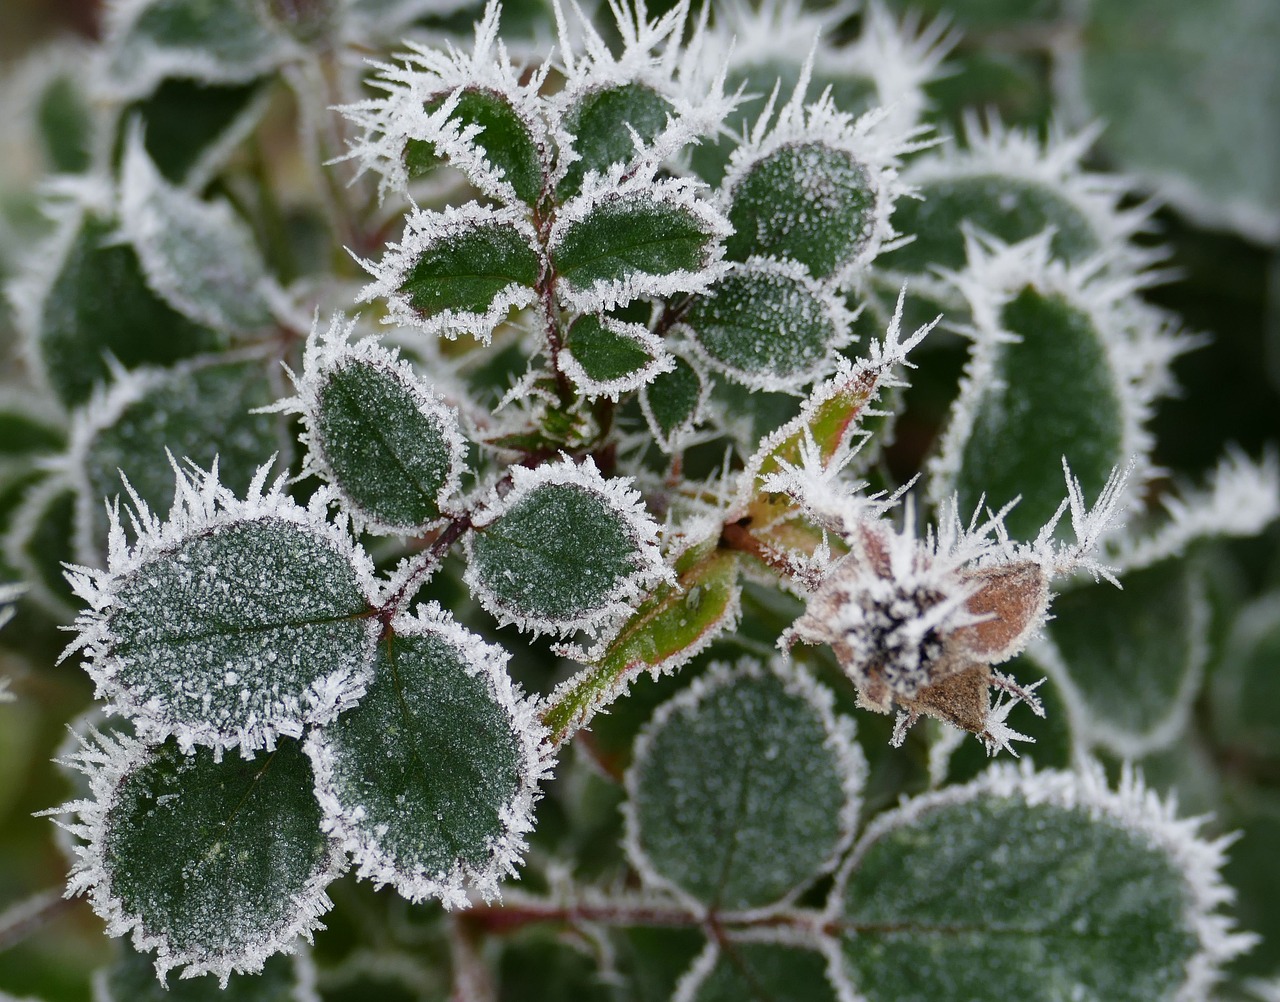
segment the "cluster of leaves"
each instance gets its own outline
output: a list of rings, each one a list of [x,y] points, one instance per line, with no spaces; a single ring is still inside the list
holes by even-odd
[[[1255,937],[1236,931],[1222,874],[1229,841],[1148,788],[1129,761],[1161,765],[1186,735],[1220,624],[1202,551],[1213,538],[1254,536],[1280,514],[1280,466],[1231,451],[1201,487],[1169,485],[1154,459],[1153,409],[1174,390],[1172,361],[1201,342],[1141,295],[1167,277],[1132,181],[1082,167],[1096,132],[1038,134],[968,115],[953,134],[927,118],[953,34],[871,5],[816,14],[785,0],[649,14],[643,4],[612,3],[610,25],[558,4],[505,44],[496,0],[481,13],[470,45],[432,37],[371,68],[348,57],[449,16],[440,2],[132,0],[115,5],[104,43],[31,85],[51,168],[40,241],[7,288],[34,391],[4,400],[4,558],[0,626],[35,644],[42,616],[64,622],[106,713],[83,718],[62,758],[78,791],[55,815],[74,863],[68,888],[132,945],[96,979],[105,999],[184,993],[315,1000],[393,990],[414,998],[598,997],[616,999],[1204,999]],[[1275,735],[1254,694],[1280,619],[1265,601],[1238,621],[1215,712],[1241,733]],[[913,371],[962,369],[924,446],[910,449]],[[303,181],[264,153],[273,111],[296,120]],[[1036,765],[984,764],[1021,743]]]

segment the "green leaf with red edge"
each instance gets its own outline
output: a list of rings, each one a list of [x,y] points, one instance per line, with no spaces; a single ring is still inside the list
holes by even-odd
[[[738,558],[734,552],[717,549],[713,541],[690,549],[676,561],[677,584],[662,583],[637,609],[590,668],[569,680],[552,694],[544,720],[557,743],[588,722],[595,713],[624,692],[631,681],[643,671],[670,672],[686,663],[725,629],[735,624],[739,609]]]

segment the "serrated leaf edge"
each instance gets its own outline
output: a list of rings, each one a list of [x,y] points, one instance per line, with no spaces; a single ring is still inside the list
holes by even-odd
[[[325,814],[322,829],[337,839],[356,865],[359,878],[373,881],[376,886],[390,885],[411,902],[438,899],[446,909],[465,908],[470,904],[469,889],[487,901],[500,897],[499,882],[515,873],[527,845],[524,836],[534,828],[533,807],[540,796],[539,783],[549,776],[554,760],[535,702],[525,698],[505,669],[511,655],[497,645],[488,644],[456,622],[450,614],[434,602],[393,620],[390,628],[397,636],[436,636],[460,652],[466,674],[483,679],[490,698],[505,711],[520,750],[519,786],[512,799],[499,810],[503,833],[490,841],[488,866],[481,868],[457,861],[448,873],[428,874],[406,870],[378,845],[378,836],[362,823],[362,808],[342,805],[334,782],[334,751],[321,727],[311,730],[303,746],[314,767],[316,796]]]
[[[777,657],[766,663],[746,656],[735,663],[714,662],[687,687],[659,706],[635,739],[631,764],[623,777],[626,799],[621,807],[623,818],[623,850],[645,886],[669,892],[696,916],[703,919],[712,913],[707,905],[662,874],[641,844],[635,805],[638,777],[656,732],[680,711],[695,710],[702,701],[717,690],[737,686],[742,680],[774,675],[787,693],[804,701],[814,712],[827,736],[824,746],[832,753],[846,799],[840,806],[837,838],[829,854],[815,865],[807,881],[770,904],[751,909],[715,912],[720,921],[749,921],[773,915],[791,905],[800,894],[818,878],[834,870],[853,841],[862,804],[862,793],[869,772],[866,757],[855,739],[855,723],[851,718],[836,713],[833,693],[797,663]],[[708,763],[708,768],[719,768],[719,763]]]

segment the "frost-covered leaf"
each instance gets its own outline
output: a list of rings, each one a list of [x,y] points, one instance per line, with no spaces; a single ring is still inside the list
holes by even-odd
[[[324,889],[341,871],[345,860],[335,844],[321,830],[322,811],[313,794],[312,767],[296,741],[288,739],[248,760],[234,754],[220,758],[208,748],[185,754],[175,739],[151,748],[131,738],[97,736],[72,756],[72,764],[89,775],[94,798],[67,805],[80,816],[70,830],[83,841],[68,885],[71,893],[85,893],[113,936],[132,932],[132,945],[139,951],[156,950],[156,974],[182,967],[184,977],[211,973],[224,983],[234,973],[257,973],[271,955],[291,948],[299,935],[311,933],[330,904]]]
[[[436,606],[412,618],[400,617],[380,644],[373,679],[359,705],[325,728],[313,731],[306,747],[316,769],[318,797],[325,810],[325,829],[334,833],[359,867],[359,876],[390,885],[413,902],[436,897],[448,907],[466,907],[468,889],[488,899],[497,895],[499,880],[515,872],[532,820],[538,782],[547,768],[547,747],[532,707],[514,688],[506,672],[507,653],[462,628]]]
[[[281,64],[294,50],[287,37],[272,25],[263,6],[251,0],[124,0],[111,6],[106,33],[107,79],[124,96],[136,97],[149,93],[164,77],[185,77],[209,83],[241,83],[257,77]]]
[[[557,743],[587,724],[598,710],[617,699],[642,672],[649,671],[654,677],[677,670],[738,621],[739,609],[738,563],[736,554],[704,545],[692,548],[675,561],[676,583],[660,583],[609,641],[590,668],[566,681],[550,695],[544,720]]]
[[[196,322],[221,331],[241,333],[261,330],[272,322],[266,266],[247,225],[237,217],[228,204],[205,202],[169,184],[160,174],[146,152],[140,126],[129,133],[123,162],[120,206],[122,231],[135,248],[149,286],[175,309]]]
[[[261,119],[266,110],[270,95],[266,80],[253,80],[246,83],[208,84],[196,80],[173,77],[163,80],[152,94],[128,106],[121,116],[122,128],[135,119],[141,119],[146,153],[164,178],[189,190],[199,190]]]
[[[1088,43],[1071,52],[1059,75],[1066,96],[1081,119],[1101,118],[1109,124],[1100,142],[1106,155],[1125,169],[1142,176],[1152,188],[1194,218],[1210,225],[1228,225],[1255,239],[1272,242],[1280,238],[1280,178],[1274,168],[1280,141],[1280,125],[1270,111],[1280,99],[1280,79],[1273,56],[1280,43],[1280,8],[1264,0],[1217,0],[1213,2],[1168,4],[1157,0],[1134,0],[1123,4],[1090,4],[1081,31]]]
[[[11,290],[25,332],[51,387],[68,407],[84,403],[109,372],[105,357],[109,354],[128,369],[145,363],[166,364],[220,347],[222,337],[179,314],[149,289],[134,248],[116,240],[117,226],[109,217],[86,211],[64,221],[63,228],[39,254],[41,272],[31,274],[28,286]]]
[[[844,930],[844,952],[858,993],[871,1002],[930,1002],[942,998],[1141,1002],[1205,998],[1223,962],[1246,949],[1252,939],[1232,931],[1232,921],[1217,910],[1233,896],[1219,878],[1228,839],[1209,841],[1198,834],[1201,820],[1176,820],[1173,810],[1126,770],[1117,793],[1109,790],[1101,766],[1087,765],[1080,773],[1022,771],[997,765],[972,784],[922,796],[878,818],[862,836],[842,874],[832,902],[832,917]]]
[[[153,960],[127,946],[122,946],[119,959],[109,967],[96,972],[94,979],[95,1002],[316,1002],[310,960],[302,952],[290,956],[276,954],[267,959],[260,974],[232,974],[225,989],[219,987],[219,978],[212,976],[174,979],[162,984],[156,977]]]
[[[1080,702],[1080,718],[1090,739],[1132,759],[1175,741],[1185,728],[1191,702],[1199,690],[1208,640],[1209,611],[1194,570],[1183,560],[1170,560],[1123,575],[1121,591],[1106,582],[1083,584],[1055,598],[1048,633],[1060,654],[1065,677],[1057,681],[1070,690],[1070,699]]]
[[[108,571],[80,569],[70,575],[75,591],[92,606],[76,621],[80,636],[69,650],[85,649],[89,673],[112,704],[134,717],[139,734],[150,741],[176,735],[185,748],[195,744],[248,751],[273,745],[279,735],[300,736],[306,725],[330,721],[364,692],[379,624],[370,614],[371,578],[367,560],[343,528],[324,521],[322,493],[304,510],[282,494],[282,480],[263,494],[264,466],[241,502],[211,474],[178,475],[173,511],[163,524],[135,497],[136,544],[128,546],[117,514],[112,517]]]
[[[564,338],[564,350],[560,355],[560,365],[585,397],[607,396],[616,400],[618,396],[652,382],[675,365],[673,358],[665,352],[661,341],[642,324],[624,322],[611,317],[588,314],[577,318]]]
[[[475,530],[467,539],[468,565],[465,579],[484,608],[505,622],[515,623],[521,630],[566,634],[595,627],[630,610],[630,602],[667,574],[657,547],[657,527],[626,479],[605,480],[589,457],[580,467],[567,460],[531,469],[512,467],[512,488],[500,498],[494,498],[475,522]]]
[[[660,374],[641,390],[640,403],[646,421],[660,448],[668,452],[674,451],[681,436],[690,430],[699,420],[710,389],[709,382],[699,368],[680,355],[673,355],[674,366],[670,371]]]
[[[543,152],[538,133],[508,96],[498,91],[472,87],[457,93],[450,118],[464,129],[479,129],[472,142],[491,168],[499,170],[519,199],[531,207],[539,203],[546,181]],[[404,158],[407,175],[412,178],[428,173],[441,162],[441,155],[431,140],[410,138],[406,144]],[[423,110],[429,115],[443,107],[453,95],[442,95],[426,103]]]
[[[98,567],[107,552],[108,519],[103,502],[122,493],[122,474],[133,489],[154,511],[168,510],[175,494],[171,454],[208,466],[217,458],[221,480],[237,494],[246,491],[262,460],[280,449],[282,434],[279,419],[252,411],[270,404],[276,392],[261,354],[247,357],[214,356],[169,370],[148,369],[121,375],[110,389],[99,394],[75,418],[67,465],[79,488],[76,517],[77,562]]]
[[[981,496],[993,510],[1021,498],[1006,522],[1013,537],[1028,539],[1052,516],[1061,500],[1061,465],[1064,457],[1089,498],[1097,497],[1115,468],[1135,463],[1134,486],[1149,477],[1150,437],[1142,426],[1156,397],[1169,388],[1169,362],[1188,346],[1186,340],[1171,332],[1168,319],[1139,303],[1125,280],[1109,281],[1092,267],[1076,268],[1050,260],[1049,233],[1015,245],[969,243],[970,267],[953,278],[973,307],[975,343],[939,454],[932,464],[931,494],[940,499],[958,491],[961,510],[973,511]]]
[[[306,427],[303,439],[308,447],[308,468],[337,488],[348,510],[368,527],[383,533],[416,533],[440,515],[442,506],[456,490],[465,459],[465,446],[455,412],[438,399],[397,354],[369,340],[348,344],[351,326],[336,318],[323,337],[317,324],[307,344],[302,377],[297,380],[299,396],[283,406],[301,411]]]
[[[705,290],[720,273],[721,239],[729,234],[727,224],[711,204],[694,196],[698,185],[680,178],[654,180],[652,166],[623,180],[616,168],[608,178],[599,179],[561,209],[551,233],[551,252],[559,282],[556,290],[567,305],[584,312],[613,308],[641,297],[653,297]]]
[[[360,292],[363,303],[381,297],[388,298],[389,320],[452,338],[465,331],[485,342],[511,309],[532,305],[543,267],[534,232],[524,218],[513,211],[495,211],[472,203],[462,208],[450,208],[441,213],[415,210],[408,218],[405,232],[400,244],[390,244],[381,262],[364,264],[376,280]]]
[[[1275,757],[1280,755],[1280,720],[1275,712],[1280,687],[1280,597],[1272,591],[1240,610],[1218,662],[1210,690],[1219,739]]]
[[[626,849],[645,881],[673,890],[702,908],[725,912],[764,910],[793,898],[817,877],[831,869],[852,837],[867,767],[853,739],[851,721],[833,715],[831,694],[796,667],[745,661],[735,666],[720,664],[661,708],[636,742],[633,764],[627,774]]]
[[[668,100],[651,86],[639,81],[630,81],[592,88],[574,96],[572,104],[564,111],[561,126],[573,140],[571,148],[577,158],[570,162],[558,187],[558,195],[564,200],[580,191],[584,177],[589,170],[603,175],[613,164],[628,163],[637,156],[633,133],[648,144],[662,131],[674,109]]]
[[[746,998],[756,1002],[843,1002],[847,995],[836,988],[830,973],[832,968],[839,972],[840,962],[828,942],[790,941],[754,937],[750,939],[728,938],[718,944],[710,944],[681,981],[671,1002],[740,1002]]]
[[[850,318],[840,299],[811,279],[804,268],[791,262],[762,259],[752,259],[731,269],[706,295],[698,298],[685,316],[695,342],[713,365],[747,386],[774,390],[799,387],[831,367],[835,350],[850,340]]]

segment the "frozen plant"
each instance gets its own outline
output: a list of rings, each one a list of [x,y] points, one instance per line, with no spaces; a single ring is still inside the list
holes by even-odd
[[[1231,839],[1179,814],[1128,762],[1176,743],[1204,678],[1209,614],[1193,543],[1260,532],[1280,511],[1278,465],[1231,452],[1207,486],[1171,492],[1154,457],[1153,407],[1173,390],[1172,361],[1202,343],[1140,294],[1166,277],[1127,179],[1081,168],[1095,132],[1035,134],[969,115],[959,136],[929,122],[926,92],[958,37],[941,21],[899,20],[875,0],[811,12],[791,0],[647,11],[642,0],[611,0],[600,19],[559,1],[504,38],[499,0],[486,5],[468,42],[441,34],[452,4],[357,0],[120,1],[84,79],[64,77],[85,147],[47,183],[44,243],[8,287],[29,370],[58,412],[9,410],[54,441],[36,452],[6,534],[7,561],[31,589],[23,601],[71,623],[64,659],[82,662],[102,703],[62,755],[78,793],[53,815],[74,858],[68,888],[131,946],[96,981],[99,998],[122,1000],[199,977],[238,998],[322,998],[395,986],[416,998],[501,999],[530,977],[537,997],[818,1000],[1204,1000],[1255,937],[1236,929],[1222,872]],[[927,450],[894,449],[915,373],[962,349],[966,357],[947,418]],[[304,167],[272,163],[269,142],[294,145]],[[215,93],[225,113],[196,114]]]

